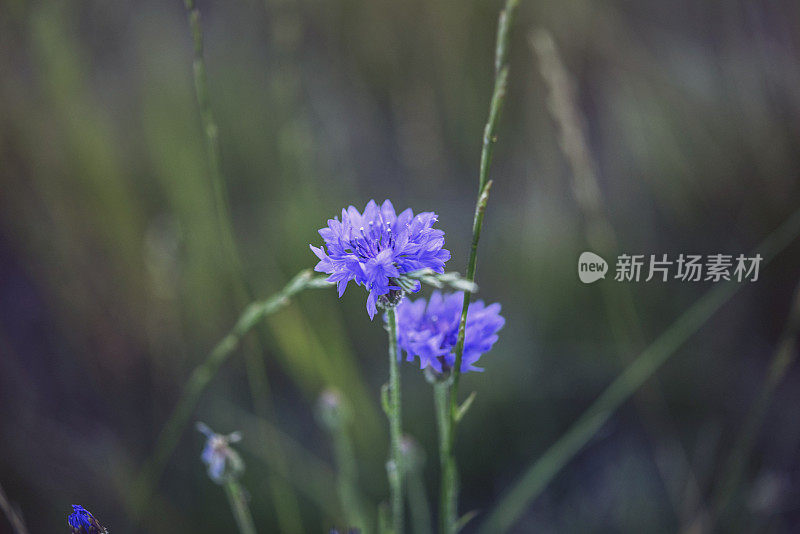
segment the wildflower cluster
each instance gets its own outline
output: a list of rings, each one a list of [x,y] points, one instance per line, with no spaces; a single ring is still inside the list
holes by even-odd
[[[351,280],[369,290],[366,306],[371,320],[380,306],[386,310],[384,317],[389,338],[389,381],[385,386],[383,403],[390,425],[390,457],[386,465],[390,484],[391,528],[398,533],[404,532],[403,503],[403,478],[412,470],[418,468],[421,461],[403,441],[399,365],[404,350],[408,361],[419,358],[420,367],[441,376],[455,376],[452,381],[437,380],[436,404],[440,434],[440,454],[442,474],[442,523],[449,525],[446,532],[455,532],[455,473],[451,459],[449,436],[455,423],[448,398],[456,398],[457,375],[454,370],[465,295],[476,290],[473,280],[461,280],[456,273],[444,274],[444,263],[450,259],[450,252],[444,248],[444,232],[433,227],[438,218],[432,211],[415,214],[410,208],[397,215],[390,201],[386,199],[380,207],[371,199],[362,213],[352,206],[342,211],[341,218],[328,219],[328,226],[318,231],[325,242],[324,247],[309,246],[319,259],[314,270],[329,274],[328,281],[337,283],[340,298]],[[476,364],[480,357],[492,348],[504,323],[498,303],[488,305],[480,300],[468,304],[459,372],[482,371]],[[323,422],[330,427],[337,427],[339,416],[339,397],[324,393],[319,409]],[[421,299],[413,301],[404,298],[405,294],[419,292],[423,281],[438,288],[446,284],[457,289],[456,293],[433,292],[429,300]],[[343,490],[342,502],[351,500]]]
[[[404,292],[419,292],[420,280],[404,275],[427,268],[436,273],[444,273],[444,263],[451,257],[449,251],[444,248],[444,231],[432,227],[438,218],[432,211],[415,214],[408,208],[397,216],[390,200],[385,200],[380,207],[371,199],[361,214],[354,206],[342,210],[341,221],[337,218],[328,220],[328,227],[318,230],[325,242],[325,248],[309,246],[319,259],[314,270],[330,274],[328,281],[337,283],[339,297],[343,294],[350,280],[365,286],[369,292],[367,310],[371,319],[377,312],[377,304],[397,305],[398,339],[399,347],[406,352],[408,362],[418,358],[422,369],[429,367],[439,373],[449,372],[455,364],[455,349],[461,317],[463,294],[433,292],[428,302],[422,299],[414,301],[402,300]],[[483,371],[474,365],[483,353],[489,351],[498,338],[497,333],[505,323],[498,304],[486,305],[480,300],[469,304],[461,371]]]
[[[324,241],[323,247],[309,246],[319,259],[314,270],[330,274],[326,281],[337,283],[340,298],[351,280],[369,291],[366,307],[371,320],[380,306],[386,310],[385,317],[389,334],[390,378],[385,390],[384,407],[390,422],[391,450],[387,468],[390,483],[392,510],[392,528],[399,534],[403,532],[403,477],[420,468],[425,456],[412,441],[403,439],[401,421],[400,374],[398,368],[405,350],[407,362],[419,358],[420,367],[446,376],[454,369],[465,294],[477,290],[472,280],[463,280],[455,273],[444,273],[445,262],[450,259],[450,252],[444,248],[444,231],[434,228],[438,216],[432,212],[413,213],[409,208],[397,215],[389,199],[379,207],[372,199],[361,213],[353,205],[342,211],[341,220],[333,218],[319,232]],[[241,440],[239,433],[220,435],[201,422],[196,428],[207,437],[201,457],[212,480],[225,486],[241,534],[253,534],[255,530],[243,491],[237,483],[245,464],[230,445]],[[484,370],[475,365],[483,354],[492,348],[505,321],[497,303],[487,305],[480,299],[468,305],[460,372]],[[328,390],[321,395],[318,410],[319,419],[338,437],[342,466],[350,463],[345,428],[349,413],[339,392]],[[454,381],[437,381],[437,409],[439,413],[440,447],[446,447],[451,430],[447,400],[455,392]],[[357,493],[352,486],[355,477],[352,472],[341,476],[340,485],[341,499],[357,527],[346,532],[358,533],[364,516],[359,512]],[[455,493],[447,449],[441,448],[443,474],[443,507]],[[89,530],[95,519],[83,509],[85,515],[69,519],[74,534],[101,534],[105,530]],[[448,284],[459,292],[445,294],[435,289],[429,299],[405,300],[404,294],[420,292],[422,282],[438,287]],[[440,393],[443,388],[449,388],[443,397]]]
[[[443,273],[445,263],[450,257],[450,252],[444,248],[444,231],[433,228],[438,216],[432,212],[425,212],[415,215],[410,208],[397,215],[390,201],[386,199],[380,207],[371,199],[362,213],[352,206],[342,211],[341,221],[337,218],[328,220],[328,226],[318,231],[325,242],[324,248],[309,246],[320,260],[315,267],[316,271],[330,274],[329,281],[337,283],[339,296],[343,294],[349,282],[354,281],[369,291],[366,307],[371,320],[377,312],[377,304],[392,304],[404,292],[417,292],[420,288],[420,281],[406,278],[404,274],[427,268],[437,273]]]

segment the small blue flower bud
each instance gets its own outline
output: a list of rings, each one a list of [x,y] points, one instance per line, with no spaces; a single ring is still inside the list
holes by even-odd
[[[72,505],[73,511],[68,517],[68,524],[73,534],[107,534],[108,530],[99,523],[91,513],[80,505]]]
[[[244,463],[238,453],[228,445],[242,440],[240,433],[234,432],[228,435],[221,435],[214,432],[202,422],[198,422],[196,426],[199,431],[206,435],[207,439],[201,458],[208,468],[208,475],[215,483],[222,484],[231,478],[238,478],[244,470]]]

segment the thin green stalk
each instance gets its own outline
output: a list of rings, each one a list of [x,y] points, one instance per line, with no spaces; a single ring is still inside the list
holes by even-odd
[[[800,284],[795,291],[792,305],[787,322],[777,347],[771,360],[759,395],[754,402],[736,439],[725,470],[720,478],[720,483],[716,490],[712,521],[724,517],[731,509],[733,498],[739,485],[761,425],[775,390],[785,376],[788,369],[796,358],[797,338],[800,333]]]
[[[455,360],[452,372],[452,394],[450,400],[451,410],[451,418],[454,422],[457,409],[457,392],[460,379],[465,339],[465,332],[470,298],[473,293],[469,290],[464,290],[464,297],[455,352]],[[490,179],[483,188],[476,205],[473,227],[473,235],[466,275],[466,280],[470,282],[474,281],[476,268],[478,243],[480,238],[486,205],[491,187],[493,183]]]
[[[224,484],[225,491],[238,527],[240,534],[256,534],[256,531],[250,510],[247,501],[246,495],[236,479],[232,478]]]
[[[439,454],[441,479],[440,490],[439,515],[439,532],[444,533],[453,532],[457,521],[456,503],[457,485],[455,464],[450,447],[452,443],[451,434],[453,427],[451,423],[449,412],[450,400],[449,402],[450,384],[446,381],[440,381],[433,384],[435,406],[439,439]]]
[[[237,302],[240,306],[253,300],[254,296],[245,278],[231,223],[229,203],[225,182],[220,163],[220,151],[218,129],[209,100],[206,67],[204,57],[204,41],[199,11],[194,0],[184,0],[193,39],[194,48],[193,69],[195,90],[204,133],[215,205],[225,258],[229,261],[232,280]],[[257,351],[245,351],[245,361],[248,381],[255,411],[266,418],[271,410],[266,369],[261,355],[260,344],[256,341]],[[276,513],[282,530],[286,532],[303,532],[298,503],[291,488],[272,476],[269,483],[275,504]]]
[[[485,209],[492,182],[488,177],[494,148],[497,138],[497,128],[506,93],[508,78],[508,52],[510,36],[510,29],[520,0],[507,0],[505,6],[499,17],[495,57],[495,82],[489,110],[489,115],[484,131],[479,174],[478,196],[473,221],[473,233],[466,273],[466,281],[473,282],[475,278],[478,246],[483,222]],[[453,534],[457,531],[457,471],[454,454],[454,445],[458,408],[458,394],[465,339],[465,331],[471,291],[465,289],[461,316],[455,352],[455,360],[452,372],[452,383],[449,401],[450,407],[446,433],[447,441],[444,445],[446,457],[445,468],[442,469],[442,484],[448,487],[442,489],[441,495],[451,502],[442,504],[442,509],[448,512],[443,524],[446,528],[442,533]]]
[[[413,527],[414,534],[432,534],[429,505],[421,472],[417,471],[409,471],[407,484],[408,488],[409,502]]]
[[[318,417],[331,435],[333,442],[334,455],[337,469],[336,482],[338,495],[347,523],[347,528],[356,528],[366,534],[372,530],[367,522],[362,499],[358,486],[358,473],[353,444],[349,431],[349,427],[352,420],[350,409],[341,394],[336,390],[328,389],[321,394],[318,404]]]
[[[425,461],[425,454],[414,440],[407,436],[403,443],[407,481],[406,485],[409,502],[409,507],[411,516],[412,530],[415,534],[432,534],[430,510],[423,477]]]
[[[398,339],[396,314],[394,308],[390,307],[386,309],[389,344],[389,357],[390,373],[388,393],[387,414],[390,424],[390,458],[387,464],[387,473],[390,486],[393,527],[395,534],[404,534],[403,477],[403,461],[401,448],[402,442],[402,421]]]
[[[352,441],[345,425],[340,425],[333,431],[334,449],[338,474],[337,479],[338,492],[348,523],[348,528],[353,527],[366,534],[370,532],[364,511],[361,496],[358,489],[356,461]]]
[[[262,319],[286,306],[294,295],[306,289],[330,287],[324,276],[314,276],[310,270],[302,270],[282,290],[265,300],[252,303],[245,309],[233,328],[214,348],[203,362],[194,369],[184,387],[178,402],[160,434],[152,456],[146,463],[139,478],[134,485],[133,498],[135,515],[144,510],[149,502],[154,486],[158,483],[168,460],[174,451],[180,437],[190,420],[193,412],[203,392],[220,368],[241,344],[243,337],[255,327]]]
[[[514,524],[530,503],[538,497],[553,478],[586,444],[621,405],[647,380],[734,295],[746,284],[735,282],[726,282],[713,287],[685,312],[626,368],[564,434],[537,460],[530,466],[493,509],[481,526],[480,533],[489,534],[508,531]],[[775,256],[786,248],[800,233],[800,209],[762,242],[753,254],[760,253],[763,258],[761,268],[765,267]]]
[[[192,35],[194,48],[193,69],[195,92],[202,123],[215,209],[224,252],[223,256],[229,263],[229,270],[237,304],[242,305],[255,299],[244,276],[242,265],[231,222],[229,201],[224,176],[221,169],[221,162],[218,128],[209,100],[206,67],[204,56],[204,40],[201,23],[201,15],[193,0],[184,0]],[[268,385],[266,379],[266,370],[259,353],[247,351],[245,355],[248,381],[256,410],[265,416],[269,404]]]
[[[220,164],[220,151],[218,129],[209,100],[206,67],[204,57],[204,40],[201,22],[201,15],[193,0],[184,0],[193,40],[193,71],[195,91],[203,128],[216,211],[226,257],[231,264],[231,271],[238,276],[242,271],[239,254],[235,243],[234,234],[230,220],[230,213],[228,197]],[[237,292],[243,293],[242,283],[235,283]]]
[[[271,422],[258,416],[223,398],[219,398],[210,403],[209,419],[216,420],[223,418],[237,421],[244,435],[266,435],[271,437],[265,442],[250,440],[243,440],[238,447],[281,477],[309,500],[317,505],[330,524],[334,523],[340,512],[333,489],[336,485],[336,476],[331,466]],[[278,460],[272,452],[277,446],[286,452],[285,461]]]
[[[490,166],[497,137],[496,133],[500,115],[505,99],[508,77],[508,44],[510,36],[510,30],[519,0],[508,0],[499,18],[495,62],[495,83],[490,106],[489,116],[484,131],[480,165],[478,196],[473,221],[473,234],[465,278],[469,282],[474,282],[476,269],[477,251],[487,201],[492,182],[488,178]],[[471,291],[465,289],[461,318],[455,353],[455,365],[453,369],[453,393],[451,397],[451,419],[455,419],[457,408],[457,391],[460,378],[465,336],[465,326]]]
[[[392,521],[390,508],[385,502],[378,505],[378,530],[379,534],[393,534],[393,530],[391,524]]]

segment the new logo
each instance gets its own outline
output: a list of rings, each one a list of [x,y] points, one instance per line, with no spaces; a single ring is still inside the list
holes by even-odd
[[[582,253],[578,260],[578,275],[581,281],[586,284],[592,283],[600,279],[604,278],[608,270],[608,264],[603,258],[596,254],[587,251]]]

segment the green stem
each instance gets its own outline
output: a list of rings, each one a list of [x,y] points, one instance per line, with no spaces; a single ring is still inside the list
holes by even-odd
[[[495,80],[487,122],[484,131],[480,163],[478,195],[473,221],[473,234],[466,274],[466,281],[474,282],[477,258],[477,249],[483,222],[483,218],[491,182],[488,178],[494,147],[497,140],[497,127],[505,99],[508,77],[508,46],[511,26],[519,0],[507,0],[505,7],[499,16],[495,62]],[[451,398],[451,418],[455,419],[457,400],[457,390],[460,377],[465,335],[465,325],[471,292],[465,289],[463,307],[455,354],[455,364],[453,372],[453,394]]]
[[[210,406],[209,419],[227,419],[238,421],[237,425],[245,436],[269,436],[266,441],[244,440],[238,445],[240,449],[271,470],[305,496],[309,502],[317,506],[322,514],[330,524],[334,524],[335,520],[341,513],[336,501],[336,496],[332,490],[336,485],[336,476],[332,467],[300,443],[285,433],[272,422],[262,418],[228,400],[222,399]],[[287,451],[284,459],[276,457],[272,452],[276,449]]]
[[[231,509],[236,521],[240,534],[256,534],[256,531],[250,510],[247,503],[246,497],[240,485],[235,479],[231,479],[224,484],[225,491],[228,498]]]
[[[430,519],[430,511],[422,473],[422,466],[420,465],[407,469],[407,488],[414,534],[432,534]]]
[[[358,472],[353,444],[349,431],[349,427],[351,420],[349,407],[345,405],[343,400],[338,392],[331,391],[324,393],[320,405],[321,419],[331,434],[337,471],[337,489],[340,502],[345,515],[348,528],[356,528],[361,532],[367,534],[370,530],[364,511],[363,501],[358,486]]]
[[[398,337],[397,330],[397,320],[394,308],[386,308],[388,326],[390,375],[389,380],[389,398],[387,414],[390,424],[390,459],[387,465],[387,471],[390,487],[394,534],[404,534],[404,516],[402,480],[403,476],[403,466],[401,446],[402,432],[401,398],[400,383]]]
[[[353,527],[366,534],[369,532],[357,483],[357,472],[355,455],[350,437],[344,425],[340,425],[333,431],[334,445],[338,474],[337,480],[339,496],[348,522],[348,528]]]
[[[484,131],[480,165],[478,195],[473,221],[472,242],[466,272],[466,281],[474,282],[476,270],[477,252],[488,197],[492,182],[488,177],[494,148],[497,138],[497,127],[505,99],[508,79],[508,48],[510,37],[510,30],[519,0],[507,0],[505,6],[499,17],[495,58],[495,82],[487,121]],[[447,455],[446,468],[443,472],[444,481],[450,486],[441,490],[452,504],[452,510],[447,510],[452,517],[457,517],[457,474],[454,453],[454,443],[457,423],[458,401],[458,392],[464,348],[466,323],[470,299],[472,291],[465,289],[455,353],[455,360],[452,372],[452,389],[449,396],[449,416],[446,425],[447,431],[442,433],[448,438],[444,451]],[[451,529],[444,531],[448,533],[455,532],[455,520],[449,521],[452,525]]]
[[[455,534],[457,521],[456,512],[457,480],[457,470],[451,448],[453,442],[451,436],[453,429],[449,412],[449,389],[450,385],[448,381],[434,382],[434,398],[437,417],[437,424],[439,436],[439,452],[441,483],[440,488],[439,518],[440,534]]]
[[[393,530],[391,524],[392,521],[390,508],[387,503],[384,502],[379,504],[378,509],[378,534],[393,534]]]
[[[222,242],[223,256],[227,261],[237,305],[242,305],[253,300],[253,293],[245,277],[231,222],[229,200],[224,177],[221,167],[220,147],[217,122],[214,117],[208,93],[207,71],[204,56],[204,41],[200,13],[193,0],[184,0],[192,35],[194,48],[193,69],[195,92],[200,114],[204,134],[215,207]],[[271,409],[268,380],[259,342],[255,341],[256,351],[245,351],[245,363],[248,382],[255,411],[264,418],[270,415]],[[293,491],[280,480],[272,477],[269,482],[279,523],[283,532],[302,532],[299,507]],[[280,457],[282,451],[276,451]]]
[[[465,289],[455,353],[455,362],[453,370],[452,391],[450,399],[452,425],[455,425],[457,409],[457,392],[460,379],[464,348],[466,323],[471,295],[471,291]],[[473,235],[466,275],[466,281],[473,282],[475,277],[477,257],[477,250],[483,223],[485,209],[492,182],[490,179],[482,190],[477,202],[473,224]]]
[[[245,297],[245,291],[243,280],[238,278],[242,269],[231,223],[228,197],[220,165],[220,151],[218,129],[209,100],[206,67],[204,57],[204,40],[201,23],[201,15],[193,0],[184,0],[194,44],[193,72],[196,98],[198,104],[205,140],[211,180],[217,217],[225,252],[225,256],[231,265],[231,270],[235,277],[235,289],[241,298]]]

